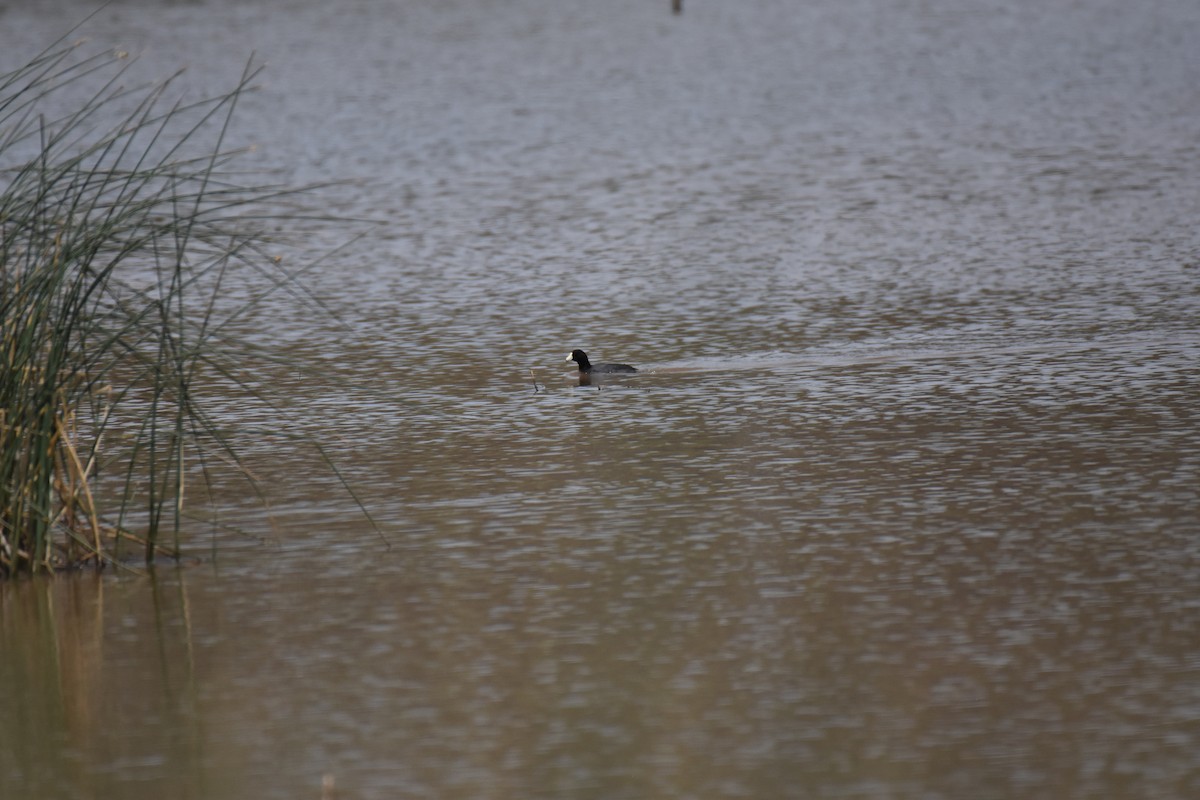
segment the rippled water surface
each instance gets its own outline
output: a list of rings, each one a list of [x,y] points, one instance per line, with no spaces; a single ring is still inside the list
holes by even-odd
[[[241,532],[194,539],[201,564],[148,577],[87,576],[0,585],[0,781],[3,798],[427,798],[530,797],[1186,798],[1200,796],[1200,107],[1200,8],[1190,1],[689,2],[676,18],[665,1],[125,2],[108,5],[80,29],[94,44],[141,54],[134,74],[157,78],[184,64],[183,91],[228,89],[252,50],[267,66],[261,91],[244,99],[235,138],[258,146],[248,162],[298,183],[346,180],[315,195],[328,214],[367,221],[305,230],[316,255],[365,233],[306,273],[313,304],[280,292],[246,333],[296,366],[265,375],[290,417],[226,396],[213,407],[230,426],[319,437],[377,523],[375,532],[318,456],[285,434],[249,442],[247,454],[272,497],[269,521],[244,485],[217,486],[222,517]],[[0,62],[11,68],[92,8],[62,0],[0,10]],[[573,348],[641,367],[639,374],[581,387],[562,358]]]

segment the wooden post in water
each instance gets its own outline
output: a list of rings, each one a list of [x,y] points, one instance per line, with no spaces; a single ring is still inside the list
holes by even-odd
[[[672,0],[672,9],[673,13],[677,15],[682,13],[683,0]]]

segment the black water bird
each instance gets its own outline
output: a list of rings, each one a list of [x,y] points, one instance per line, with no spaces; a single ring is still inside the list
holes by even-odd
[[[609,363],[591,364],[586,353],[576,348],[565,360],[569,362],[576,362],[580,375],[631,373],[639,372],[636,368],[626,364]]]

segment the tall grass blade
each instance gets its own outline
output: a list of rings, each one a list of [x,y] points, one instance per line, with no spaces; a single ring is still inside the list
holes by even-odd
[[[211,99],[167,101],[173,80],[127,89],[128,61],[115,53],[86,55],[61,41],[14,71],[0,76],[0,412],[0,577],[90,563],[119,563],[125,542],[136,542],[145,561],[182,550],[189,478],[208,485],[210,464],[244,466],[227,433],[204,408],[206,380],[256,393],[238,360],[248,353],[231,332],[263,299],[280,290],[320,307],[296,282],[303,270],[287,270],[268,254],[266,226],[281,220],[318,218],[288,205],[300,190],[247,181],[230,167],[238,155],[225,148],[235,110],[260,70],[249,61],[232,90]],[[223,302],[220,295],[233,283],[256,286],[246,301]],[[97,87],[78,99],[81,87]]]

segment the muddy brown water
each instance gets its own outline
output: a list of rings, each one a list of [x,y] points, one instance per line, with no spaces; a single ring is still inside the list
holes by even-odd
[[[665,1],[129,2],[110,4],[80,30],[96,45],[139,53],[138,74],[156,78],[184,64],[186,91],[227,89],[252,51],[268,66],[261,91],[244,99],[235,136],[259,146],[250,162],[296,182],[350,179],[318,195],[329,213],[372,220],[362,237],[306,276],[330,317],[283,293],[265,305],[251,334],[309,370],[270,376],[292,416],[285,422],[234,397],[216,399],[231,424],[299,430],[321,438],[377,521],[386,546],[311,452],[275,436],[251,449],[275,512],[269,524],[245,488],[222,487],[221,513],[244,534],[192,540],[204,563],[143,578],[86,575],[0,585],[0,790],[2,798],[412,798],[543,797],[1182,798],[1200,796],[1200,136],[1200,13],[1193,2],[706,2],[691,0],[677,18]],[[0,9],[0,60],[11,67],[91,8],[60,0]],[[640,367],[640,374],[582,388],[562,358],[573,348]],[[345,240],[338,228],[311,231],[314,252]]]

